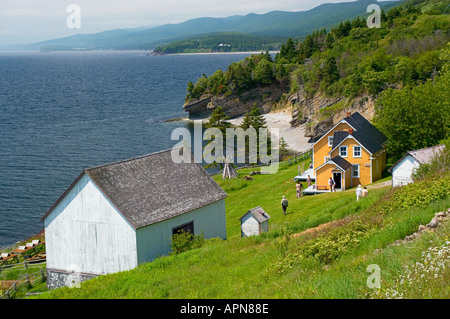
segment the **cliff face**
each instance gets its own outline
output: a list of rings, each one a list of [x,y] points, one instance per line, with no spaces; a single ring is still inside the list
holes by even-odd
[[[310,137],[313,142],[318,139],[341,120],[347,116],[347,112],[358,112],[370,121],[375,116],[375,111],[374,102],[372,98],[368,96],[364,96],[352,99],[341,97],[324,97],[321,93],[317,93],[314,97],[308,98],[298,92],[290,98],[294,101],[292,115],[291,126],[297,126],[305,123],[305,136]]]
[[[346,116],[347,112],[358,112],[370,121],[373,117],[375,113],[373,99],[368,96],[364,96],[352,99],[348,99],[343,97],[327,97],[320,93],[316,93],[313,97],[308,97],[301,91],[290,94],[286,93],[289,89],[278,84],[271,84],[273,85],[255,88],[240,95],[233,95],[235,94],[215,96],[203,96],[187,103],[182,108],[189,113],[189,119],[204,119],[209,117],[214,109],[220,105],[228,116],[231,118],[242,116],[256,103],[262,110],[264,114],[278,109],[291,110],[292,119],[290,123],[293,128],[301,125],[305,125],[305,136],[310,137],[311,141],[317,140],[337,123]]]
[[[269,113],[279,101],[283,95],[285,90],[278,84],[273,84],[268,86],[257,87],[239,95],[233,94],[224,94],[216,96],[205,95],[197,99],[195,99],[183,105],[184,110],[189,113],[189,119],[204,119],[209,117],[214,109],[218,106],[221,106],[227,115],[231,118],[242,116],[256,104],[262,109],[263,113]]]

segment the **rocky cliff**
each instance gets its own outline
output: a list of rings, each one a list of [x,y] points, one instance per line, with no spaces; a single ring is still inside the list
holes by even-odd
[[[343,118],[346,116],[347,112],[358,112],[369,120],[373,118],[375,112],[373,100],[370,96],[364,96],[351,99],[340,97],[327,97],[320,93],[316,93],[313,97],[308,97],[301,90],[289,95],[287,87],[283,87],[278,83],[267,86],[258,87],[239,95],[234,94],[215,96],[205,95],[199,98],[186,103],[182,108],[189,113],[189,119],[203,119],[208,118],[214,109],[220,105],[231,119],[244,115],[255,103],[262,109],[263,113],[267,113],[277,110],[290,110],[292,117],[290,124],[293,128],[304,124],[305,130],[305,136],[310,137],[311,141],[317,140]]]
[[[252,108],[254,104],[261,108],[264,114],[270,112],[283,96],[286,89],[282,87],[279,83],[275,83],[267,86],[260,86],[239,95],[235,94],[222,94],[218,96],[204,95],[197,99],[188,102],[183,105],[184,110],[189,113],[189,119],[204,119],[209,117],[214,109],[218,106],[222,107],[227,115],[231,118],[235,118],[243,115]]]

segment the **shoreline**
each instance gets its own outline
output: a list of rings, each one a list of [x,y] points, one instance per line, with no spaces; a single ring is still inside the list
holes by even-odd
[[[287,149],[299,154],[308,150],[312,147],[313,143],[309,143],[310,138],[304,136],[305,128],[304,124],[294,128],[291,127],[290,122],[292,118],[291,113],[284,111],[277,111],[263,114],[264,119],[265,117],[267,127],[269,130],[274,128],[279,129],[279,138],[283,137],[288,145]],[[183,117],[181,118],[164,120],[164,122],[192,122],[196,121],[187,117]],[[226,121],[233,125],[238,126],[242,123],[244,116],[240,116]],[[204,123],[208,121],[208,117],[204,119],[196,119]]]
[[[293,128],[290,124],[292,117],[290,113],[285,111],[277,111],[263,114],[264,119],[265,117],[267,127],[269,130],[274,128],[279,129],[279,138],[284,138],[287,144],[287,149],[295,152],[296,153],[301,153],[307,151],[312,147],[313,143],[309,143],[310,138],[304,136],[305,128],[304,124],[297,127]],[[243,116],[229,120],[228,121],[234,125],[241,125],[243,118]]]
[[[264,49],[260,51],[247,51],[227,52],[207,52],[187,53],[174,53],[160,54],[163,55],[169,55],[167,56],[176,55],[213,55],[232,54],[258,54],[265,53]],[[279,51],[269,51],[270,54],[275,54],[281,52]],[[154,55],[159,55],[157,54],[156,54]]]

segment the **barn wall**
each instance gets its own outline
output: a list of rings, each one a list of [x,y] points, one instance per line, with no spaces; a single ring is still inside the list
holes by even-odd
[[[85,174],[45,219],[46,250],[47,258],[47,268],[53,270],[70,271],[75,269],[77,272],[97,275],[111,273],[131,269],[137,266],[135,230],[110,203],[88,176]]]
[[[246,214],[241,220],[241,236],[243,237],[247,237],[255,235],[259,235],[260,231],[260,225],[257,220],[253,217],[251,213]]]
[[[260,226],[261,228],[261,232],[268,232],[269,230],[269,224],[267,219],[266,221],[262,222]]]
[[[417,168],[419,165],[418,163],[412,156],[408,155],[401,162],[396,165],[392,171],[392,183],[393,187],[398,186],[405,185],[409,183],[413,182],[411,176],[413,169]]]
[[[204,238],[212,238],[217,237],[222,239],[226,239],[225,199],[216,202],[195,210],[161,222],[137,229],[137,241],[138,263],[148,262],[160,256],[170,253],[170,245],[172,234],[172,229],[180,226],[189,222],[194,221],[194,234],[199,235],[203,232]]]

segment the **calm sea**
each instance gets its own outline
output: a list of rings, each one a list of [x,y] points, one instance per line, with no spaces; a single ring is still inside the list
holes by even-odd
[[[42,230],[44,223],[39,220],[84,168],[122,160],[170,148],[177,142],[170,139],[172,130],[185,124],[178,122],[166,123],[166,119],[183,117],[187,115],[182,109],[188,80],[194,81],[204,73],[210,75],[219,68],[225,69],[230,63],[241,60],[249,54],[147,56],[145,52],[65,52],[43,53],[0,53],[0,247],[22,240]]]

